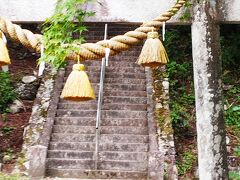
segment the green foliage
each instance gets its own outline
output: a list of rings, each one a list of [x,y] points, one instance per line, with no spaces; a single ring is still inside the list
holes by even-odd
[[[0,130],[4,135],[10,135],[15,128],[14,127],[6,126],[7,127],[2,127]]]
[[[231,126],[235,126],[240,129],[240,105],[236,105],[229,107],[225,112],[225,121],[227,125]]]
[[[181,96],[179,96],[178,101],[172,101],[170,105],[171,105],[171,118],[174,125],[176,127],[175,132],[176,133],[178,132],[180,128],[189,128],[190,126],[189,122],[192,118],[192,113],[191,111],[190,113],[188,108],[193,106],[194,104],[194,96],[192,95],[188,95],[184,94]]]
[[[189,172],[190,168],[191,170],[194,164],[195,164],[197,159],[196,154],[195,156],[192,152],[188,151],[186,153],[185,151],[183,155],[182,156],[182,157],[181,161],[177,161],[176,163],[178,171],[179,176],[185,175],[188,170]]]
[[[11,161],[13,159],[14,151],[10,148],[8,149],[4,152],[2,153],[3,155],[4,161]]]
[[[12,85],[11,78],[10,79],[10,74],[5,72],[0,72],[0,98],[0,113],[3,113],[8,111],[7,107],[9,103],[13,102],[16,98],[16,94]]]
[[[221,48],[222,52],[223,68],[226,69],[235,70],[235,69],[239,70],[240,69],[239,62],[239,54],[240,48],[239,50],[240,44],[240,35],[239,33],[231,32],[227,35],[229,36],[222,36],[221,39]]]
[[[7,113],[5,112],[3,113],[2,113],[0,117],[2,118],[0,119],[4,122],[7,122],[8,120]],[[8,112],[8,109],[7,110]]]
[[[239,146],[235,148],[234,153],[235,156],[240,157],[240,146]]]
[[[192,75],[192,64],[190,60],[191,58],[191,42],[190,29],[182,27],[177,27],[179,28],[169,30],[167,31],[165,45],[171,62],[167,66],[167,74],[170,80],[170,100],[171,118],[173,122],[175,129],[175,134],[181,129],[189,128],[189,120],[191,120],[192,112],[188,111],[194,104],[194,97],[193,93],[191,89],[193,85],[192,80],[193,82]]]
[[[193,4],[188,0],[187,0],[185,4],[184,5],[184,9],[185,7],[183,15],[180,17],[180,20],[184,22],[187,21],[189,21],[191,17],[191,15],[190,8],[191,8]]]
[[[189,137],[195,128],[191,122],[195,120],[194,98],[193,87],[193,67],[191,53],[191,38],[190,29],[183,27],[178,27],[173,30],[171,29],[167,31],[165,45],[169,56],[170,62],[167,66],[167,73],[170,83],[170,104],[171,116],[173,123],[175,138],[178,139]],[[239,140],[240,134],[240,79],[239,81],[240,69],[239,57],[240,37],[239,32],[224,32],[225,36],[221,38],[222,48],[222,56],[224,73],[223,76],[223,82],[226,87],[224,91],[225,105],[225,119],[228,131]],[[185,153],[181,153],[186,149],[182,148],[185,145],[180,143],[178,146],[180,150],[178,156],[178,160],[177,162],[179,173],[182,176],[191,169],[195,161],[194,159],[194,155],[190,152],[192,148],[188,147],[189,152]],[[238,157],[240,153],[239,145],[232,144],[233,147],[237,146],[234,153]],[[232,179],[236,180],[239,179],[239,174],[233,173],[232,171]]]
[[[232,180],[240,180],[240,173],[239,172],[235,172],[231,171],[229,173],[229,179]]]
[[[68,54],[73,52],[80,51],[75,47],[85,41],[82,35],[83,32],[87,31],[87,28],[83,24],[85,18],[95,14],[92,12],[88,12],[81,7],[86,3],[91,0],[59,0],[54,15],[45,21],[43,29],[43,42],[45,49],[43,57],[39,60],[46,61],[52,64],[57,68],[62,67],[65,63],[65,59]],[[73,36],[79,36],[77,39]]]
[[[28,180],[29,178],[21,176],[22,175],[15,174],[9,175],[0,173],[0,180]]]

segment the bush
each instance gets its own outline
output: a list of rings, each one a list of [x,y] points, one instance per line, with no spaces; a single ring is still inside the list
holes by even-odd
[[[16,94],[12,85],[11,79],[10,78],[10,74],[5,72],[0,72],[0,98],[0,113],[4,113],[7,112],[7,107],[9,103],[13,102],[16,98]]]

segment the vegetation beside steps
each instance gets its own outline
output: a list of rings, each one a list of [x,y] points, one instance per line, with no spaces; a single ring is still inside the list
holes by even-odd
[[[175,143],[177,156],[177,166],[180,179],[195,179],[197,176],[197,136],[196,129],[195,106],[193,75],[193,69],[191,43],[191,31],[190,27],[175,27],[167,30],[167,35],[165,43],[170,59],[165,76],[169,78],[170,88],[170,106],[172,123],[173,123]],[[227,146],[229,158],[230,179],[240,179],[240,173],[235,171],[238,166],[238,171],[240,166],[240,70],[239,52],[240,42],[240,35],[238,31],[240,27],[236,25],[228,26],[221,26],[222,61],[223,59],[223,79],[224,101],[225,117],[227,136]],[[161,73],[154,69],[154,74]]]

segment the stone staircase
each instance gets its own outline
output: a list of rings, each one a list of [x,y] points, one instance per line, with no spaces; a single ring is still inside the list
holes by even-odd
[[[73,102],[60,99],[58,104],[50,141],[47,154],[46,175],[48,177],[82,178],[89,179],[148,179],[149,165],[149,147],[148,106],[146,86],[146,76],[144,68],[140,67],[135,63],[141,50],[141,46],[137,46],[116,56],[110,58],[109,65],[106,69],[106,75],[104,87],[104,95],[100,136],[99,152],[98,156],[97,169],[95,169],[95,162],[94,158],[95,146],[95,128],[96,120],[97,100],[85,102]],[[99,87],[101,63],[100,61],[87,61],[85,63],[90,80],[95,90],[97,96]],[[88,42],[92,42],[103,39],[104,23],[90,26],[87,36]],[[110,36],[122,34],[136,27],[132,25],[116,24],[110,24],[108,30]],[[65,70],[64,82],[71,71],[72,63],[70,63]],[[58,85],[63,87],[63,83]]]

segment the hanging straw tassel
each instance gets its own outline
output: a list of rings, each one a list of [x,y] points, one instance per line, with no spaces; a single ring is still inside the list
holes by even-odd
[[[70,74],[67,80],[62,92],[61,97],[62,98],[69,100],[76,101],[84,101],[91,100],[95,99],[95,96],[94,91],[91,85],[87,75],[85,71],[85,68],[83,64],[74,64],[73,66],[73,70]]]
[[[10,58],[8,52],[6,45],[6,39],[3,33],[3,32],[0,31],[0,67],[3,66],[11,64]]]
[[[147,40],[146,40],[140,55],[137,62],[138,64],[143,66],[152,67],[152,68],[167,64],[167,63],[169,60],[165,49],[160,39],[159,40],[159,36],[158,32],[149,32],[147,35]]]

